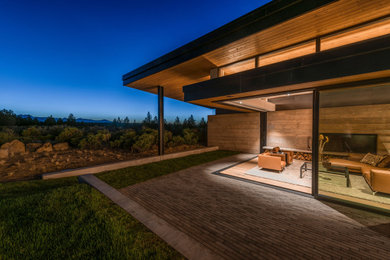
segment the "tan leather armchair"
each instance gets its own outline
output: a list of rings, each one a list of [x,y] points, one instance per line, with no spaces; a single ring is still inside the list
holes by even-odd
[[[371,169],[368,181],[366,177],[366,180],[369,185],[374,192],[374,194],[377,192],[381,192],[385,193],[390,194],[390,171],[388,170]]]
[[[282,157],[280,156],[274,156],[268,153],[265,153],[258,155],[258,166],[262,168],[274,170],[281,172],[285,167],[286,166],[286,162],[282,160]]]

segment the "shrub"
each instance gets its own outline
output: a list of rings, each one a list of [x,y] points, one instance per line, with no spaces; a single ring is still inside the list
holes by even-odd
[[[198,135],[195,129],[191,129],[187,128],[183,130],[183,136],[185,143],[185,144],[190,145],[196,145],[198,143],[198,139],[199,139]]]
[[[110,142],[110,146],[113,148],[121,148],[131,150],[137,136],[136,132],[134,130],[130,129],[131,130],[126,130],[123,134],[119,136],[119,138]]]
[[[4,128],[4,130],[0,132],[0,145],[5,144],[3,143],[9,142],[15,139],[16,137],[16,136],[13,130],[11,129],[6,128],[5,130]]]
[[[26,144],[27,143],[37,140],[41,140],[43,137],[42,129],[35,127],[30,127],[22,131],[22,134],[23,140]]]
[[[102,131],[98,131],[98,133],[94,135],[95,134],[90,134],[85,138],[80,141],[79,146],[82,149],[101,149],[107,145],[111,137],[111,134],[106,130],[100,130]]]
[[[151,149],[155,143],[156,141],[156,137],[151,133],[143,133],[143,134],[139,136],[133,146],[133,150],[134,150],[138,152],[143,152]]]
[[[25,137],[38,138],[42,135],[41,130],[36,127],[30,127],[22,131],[22,136]]]
[[[173,137],[172,132],[165,130],[164,133],[164,145],[168,145],[168,147],[171,142],[172,144],[172,139]]]
[[[176,147],[174,146],[179,146],[185,144],[185,141],[183,137],[181,136],[173,136],[171,143],[170,141],[171,146]]]
[[[67,127],[57,136],[56,140],[60,142],[67,142],[71,144],[73,146],[78,146],[80,141],[83,136],[83,132],[79,129],[75,127]]]

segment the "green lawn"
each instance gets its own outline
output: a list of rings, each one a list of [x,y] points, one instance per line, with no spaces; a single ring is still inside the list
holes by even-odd
[[[76,177],[57,180],[20,182],[0,184],[0,259],[62,259],[66,258],[133,259],[179,259],[183,257],[177,252],[130,215],[114,204],[102,194],[85,184],[78,184]],[[231,152],[219,151],[176,159],[100,174],[99,177],[117,188],[126,186],[192,166],[235,154]]]
[[[113,187],[119,189],[157,177],[161,176],[181,170],[187,168],[197,165],[216,160],[229,156],[233,155],[238,154],[238,152],[228,151],[214,151],[201,154],[193,155],[180,158],[167,160],[138,166],[135,166],[123,169],[101,173],[97,174],[97,177],[104,181]]]

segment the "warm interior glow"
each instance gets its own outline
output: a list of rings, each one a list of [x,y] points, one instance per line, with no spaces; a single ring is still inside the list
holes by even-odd
[[[316,51],[316,42],[314,40],[308,42],[290,47],[253,58],[242,61],[229,65],[220,68],[219,76],[225,76],[256,68],[256,59],[258,59],[258,66],[260,67],[284,61],[310,54],[315,53]],[[379,21],[373,22],[359,27],[321,38],[321,51],[369,39],[385,35],[390,34],[390,17]]]
[[[291,59],[309,54],[314,53],[315,53],[316,49],[315,42],[314,40],[309,42],[284,49],[277,51],[264,55],[258,57],[259,61],[258,62],[260,67],[279,62]]]
[[[256,111],[267,112],[271,111],[275,111],[276,106],[272,103],[267,101],[266,99],[258,98],[255,98],[251,99],[238,100],[230,101],[225,101],[222,103],[226,104],[249,109]]]
[[[222,101],[221,103],[237,107],[245,108],[256,111],[267,112],[276,111],[276,105],[269,100],[274,99],[272,98],[290,97],[302,95],[312,94],[312,92],[310,91],[306,91],[304,92],[286,93],[282,94],[264,97],[242,98],[244,99],[232,100]]]
[[[239,62],[223,67],[220,68],[220,76],[224,76],[234,74],[243,71],[249,70],[255,68],[255,59],[253,58],[251,59],[250,59]]]
[[[365,40],[385,35],[390,34],[390,17],[382,20],[365,25],[358,28],[353,29],[329,36],[321,39],[321,50],[326,50],[345,45]]]

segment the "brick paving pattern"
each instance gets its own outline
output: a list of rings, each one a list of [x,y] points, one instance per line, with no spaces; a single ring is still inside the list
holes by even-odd
[[[390,225],[390,218],[363,211],[347,209],[300,195],[212,174],[215,171],[253,156],[241,154],[214,162],[194,167],[119,190],[124,194],[169,223],[198,241],[225,259],[273,259],[288,258],[295,259],[309,258],[313,259],[326,258],[390,259],[390,237],[374,231],[366,226],[371,224],[386,226]],[[351,218],[355,214],[355,219]]]

